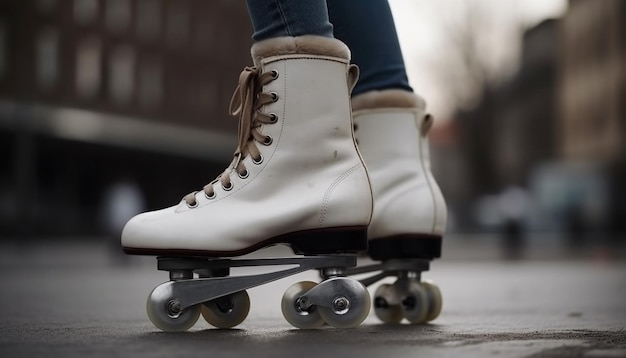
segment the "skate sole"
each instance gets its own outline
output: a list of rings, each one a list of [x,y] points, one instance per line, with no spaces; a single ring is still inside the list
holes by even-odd
[[[426,259],[430,260],[441,257],[442,238],[440,235],[418,234],[406,234],[404,235],[398,235],[377,239],[371,239],[368,244],[368,252],[370,257],[374,260],[382,261],[391,259],[412,258]]]
[[[226,251],[204,250],[170,249],[159,249],[124,247],[123,250],[126,254],[139,255],[164,256],[190,256],[213,257],[233,257],[245,255],[266,247],[282,244],[290,247],[295,254],[304,255],[317,255],[341,253],[355,253],[359,251],[363,251],[367,249],[367,226],[356,226],[354,227],[347,227],[316,229],[296,232],[280,235],[262,241],[245,249]]]

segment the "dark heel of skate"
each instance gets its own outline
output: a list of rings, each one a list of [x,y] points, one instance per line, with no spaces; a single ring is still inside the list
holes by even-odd
[[[304,255],[335,254],[336,253],[354,253],[367,250],[367,227],[349,227],[345,228],[335,228],[305,231],[297,233],[285,240],[287,244],[291,246],[294,253]]]
[[[437,235],[415,234],[409,234],[405,235],[398,235],[381,239],[369,241],[369,250],[370,257],[374,260],[381,261],[391,259],[398,259],[402,258],[415,259],[425,259],[430,260],[441,257],[442,237]]]

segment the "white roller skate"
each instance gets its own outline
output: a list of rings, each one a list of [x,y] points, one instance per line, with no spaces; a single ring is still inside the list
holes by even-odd
[[[127,254],[158,255],[158,269],[170,272],[170,281],[157,286],[148,298],[147,309],[151,321],[163,331],[184,331],[193,326],[201,313],[208,323],[221,328],[233,327],[244,320],[250,308],[246,289],[312,269],[320,269],[325,279],[320,283],[302,282],[294,285],[283,295],[282,308],[285,318],[295,327],[312,328],[326,323],[336,327],[354,327],[361,323],[370,310],[370,299],[366,288],[356,280],[345,276],[346,268],[356,265],[356,251],[365,250],[367,229],[372,213],[372,195],[368,176],[354,141],[351,118],[349,94],[358,76],[358,68],[349,64],[350,55],[347,47],[338,40],[311,36],[272,39],[255,44],[251,50],[255,66],[242,71],[231,105],[231,112],[240,116],[238,146],[231,164],[219,177],[199,191],[189,194],[177,205],[161,210],[140,214],[129,221],[122,234],[122,246]],[[288,244],[298,256],[272,259],[232,259],[274,244]],[[266,274],[246,276],[229,276],[231,266],[292,266]]]
[[[447,218],[446,204],[439,188],[431,173],[427,135],[432,125],[432,117],[425,113],[425,101],[412,93],[399,90],[375,91],[356,96],[352,99],[355,135],[370,176],[374,195],[374,212],[368,233],[369,243],[368,255],[379,264],[350,269],[350,274],[359,274],[380,271],[380,273],[360,281],[367,286],[373,284],[389,276],[398,276],[395,284],[381,284],[375,292],[374,307],[376,315],[385,323],[399,323],[405,318],[412,323],[424,323],[434,320],[440,313],[442,306],[442,298],[439,288],[432,283],[421,281],[421,273],[428,270],[431,260],[440,257],[442,240]]]

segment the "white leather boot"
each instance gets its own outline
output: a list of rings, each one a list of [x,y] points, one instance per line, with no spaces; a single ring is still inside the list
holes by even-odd
[[[165,209],[141,214],[131,219],[123,229],[122,244],[125,252],[133,254],[230,256],[242,255],[269,245],[281,243],[290,244],[296,253],[318,254],[365,250],[367,229],[372,213],[372,195],[368,177],[353,138],[349,94],[358,76],[357,68],[349,65],[350,55],[348,48],[338,40],[313,36],[273,38],[256,44],[251,48],[255,67],[245,69],[240,75],[238,87],[231,102],[231,113],[240,115],[239,142],[232,163],[219,177],[199,191],[189,194],[178,204]]]
[[[441,256],[441,243],[446,224],[447,212],[445,201],[430,169],[428,134],[432,124],[432,116],[425,114],[425,100],[409,92],[398,90],[386,90],[365,93],[354,97],[352,101],[355,130],[358,146],[367,167],[371,180],[374,197],[374,211],[368,233],[369,243],[369,254],[373,259],[382,260],[397,258],[419,258],[432,259]]]

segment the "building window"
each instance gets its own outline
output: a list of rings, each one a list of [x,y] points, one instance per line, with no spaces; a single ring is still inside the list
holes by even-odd
[[[131,5],[130,0],[106,0],[105,4],[106,8],[105,16],[106,18],[106,26],[108,30],[112,32],[117,33],[123,32],[127,30],[130,24],[131,18]]]
[[[132,47],[128,46],[119,46],[113,50],[110,57],[109,78],[109,96],[114,103],[121,104],[125,104],[131,101],[135,86],[135,53]]]
[[[81,25],[87,25],[92,23],[96,20],[98,11],[98,0],[74,0],[74,17],[76,22]]]
[[[189,3],[184,0],[180,0],[176,1],[172,1],[165,3],[168,7],[167,12],[166,41],[173,46],[182,45],[186,43],[189,37],[190,29],[190,12]]]
[[[149,40],[155,39],[159,34],[161,19],[161,4],[159,0],[141,0],[138,2],[137,21],[137,34],[140,39]]]
[[[36,71],[37,81],[43,90],[54,86],[58,77],[58,59],[59,47],[58,32],[52,28],[47,28],[40,32],[36,41]]]
[[[144,108],[149,109],[157,108],[162,98],[163,90],[163,69],[160,61],[154,60],[150,60],[142,63],[138,70],[139,74],[139,86],[138,93],[140,105]]]
[[[76,74],[76,91],[78,96],[84,98],[92,98],[98,94],[101,84],[102,47],[99,39],[94,37],[95,38],[89,38],[81,42],[77,51]]]

